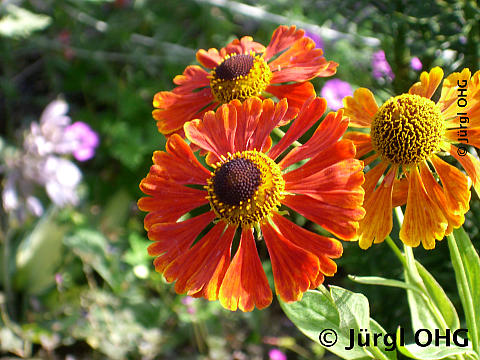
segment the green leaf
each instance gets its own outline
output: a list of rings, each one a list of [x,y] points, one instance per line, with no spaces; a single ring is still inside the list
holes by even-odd
[[[421,329],[429,329],[433,331],[436,329],[444,329],[446,323],[442,318],[439,311],[433,303],[422,293],[427,291],[420,274],[412,275],[408,269],[405,272],[405,282],[411,286],[417,287],[418,291],[407,291],[407,297],[411,314],[412,324],[414,331]],[[414,278],[418,277],[415,281]]]
[[[472,341],[472,346],[475,352],[480,356],[480,259],[466,232],[461,227],[458,229],[454,229],[453,234],[447,237],[451,256],[452,264],[454,268],[458,290],[462,304],[466,317],[467,326],[469,330],[469,336]]]
[[[454,345],[447,346],[444,340],[443,342],[440,342],[438,346],[433,344],[426,346],[420,346],[416,344],[409,344],[402,346],[397,342],[397,348],[402,354],[414,359],[429,360],[435,360],[453,356],[458,355],[474,355],[474,353],[470,347],[461,347]],[[399,338],[397,335],[397,341]]]
[[[15,284],[19,288],[30,294],[36,294],[40,293],[55,283],[55,273],[62,259],[63,250],[62,245],[62,241],[66,232],[66,228],[55,223],[56,210],[50,210],[41,218],[32,231],[26,238],[22,240],[16,254],[16,264],[17,272],[15,276]]]
[[[65,238],[65,245],[71,248],[74,253],[81,258],[83,262],[89,265],[114,289],[118,282],[111,272],[107,252],[107,240],[101,233],[87,229],[80,229],[74,235]]]
[[[433,302],[440,312],[448,328],[452,331],[457,330],[460,326],[460,322],[455,308],[450,300],[442,288],[430,273],[416,260],[416,266],[425,286],[427,293],[427,297]]]
[[[334,331],[336,335],[336,343],[331,346],[325,346],[325,348],[343,359],[364,359],[373,358],[368,348],[355,345],[352,349],[349,342],[353,333],[355,338],[362,328],[366,332],[372,332],[385,334],[385,330],[369,317],[369,306],[367,298],[363,295],[352,292],[335,286],[330,286],[331,294],[323,287],[319,287],[321,291],[307,291],[300,302],[286,303],[280,300],[280,304],[288,317],[306,336],[323,346],[319,338],[322,334],[327,335],[326,340],[331,341],[335,338]],[[383,358],[396,359],[396,352],[385,352],[381,347],[383,343],[375,349]]]
[[[406,283],[402,281],[391,279],[381,277],[369,276],[361,277],[349,275],[350,279],[358,283],[372,285],[377,285],[393,287],[406,289],[414,291],[419,292],[419,288],[410,284]]]

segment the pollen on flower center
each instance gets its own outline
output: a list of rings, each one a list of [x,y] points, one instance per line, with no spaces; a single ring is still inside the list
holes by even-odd
[[[397,165],[411,165],[419,163],[435,152],[440,150],[440,144],[445,131],[445,125],[439,109],[432,100],[418,95],[405,94],[388,99],[378,110],[371,125],[371,135],[373,148],[380,153],[385,160]]]
[[[254,150],[239,152],[223,157],[221,161],[214,165],[214,170],[210,179],[208,179],[206,188],[211,207],[218,217],[230,224],[240,225],[244,227],[251,227],[256,223],[261,222],[280,206],[280,202],[284,197],[283,192],[285,185],[279,166],[271,159],[263,153]]]
[[[249,54],[239,54],[227,55],[222,62],[212,71],[209,77],[211,90],[216,100],[221,103],[227,103],[233,99],[237,99],[243,101],[250,97],[260,95],[268,86],[273,75],[269,67],[262,57],[257,55],[253,51]]]

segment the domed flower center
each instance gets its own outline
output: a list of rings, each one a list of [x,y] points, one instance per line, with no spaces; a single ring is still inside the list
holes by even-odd
[[[265,154],[253,150],[229,154],[226,159],[214,165],[214,170],[210,179],[208,179],[206,188],[211,207],[218,217],[230,224],[240,225],[244,227],[251,227],[256,223],[261,222],[280,206],[280,202],[284,197],[283,192],[285,185],[279,166]]]
[[[243,158],[236,158],[224,164],[216,173],[213,179],[213,187],[214,191],[217,196],[219,201],[229,205],[235,206],[252,198],[260,183],[261,172],[251,160]]]
[[[445,130],[445,125],[440,111],[432,100],[416,95],[404,94],[389,99],[378,109],[371,126],[371,135],[373,148],[381,154],[383,158],[393,164],[406,166],[416,164],[428,158],[431,154],[440,150],[440,146]]]
[[[256,56],[254,52],[249,53],[251,54],[227,55],[222,62],[210,73],[210,85],[212,93],[217,101],[221,103],[227,103],[231,100],[236,99],[243,101],[250,97],[260,95],[268,86],[273,75],[269,67],[261,56]]]

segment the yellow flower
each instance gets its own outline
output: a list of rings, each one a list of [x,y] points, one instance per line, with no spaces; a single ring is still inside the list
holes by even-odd
[[[443,81],[439,101],[430,100],[443,79],[443,70],[436,66],[429,73],[423,72],[419,81],[411,87],[408,93],[388,99],[382,106],[378,107],[373,95],[368,89],[361,88],[344,100],[345,113],[351,120],[350,127],[370,128],[370,133],[349,132],[344,137],[353,140],[357,148],[357,157],[364,159],[366,165],[371,165],[364,184],[366,217],[360,222],[359,235],[359,246],[365,249],[376,243],[382,242],[392,229],[392,208],[406,204],[405,218],[400,231],[400,239],[409,246],[418,246],[421,242],[426,249],[434,249],[436,240],[441,240],[464,222],[464,214],[469,210],[470,190],[470,181],[460,170],[444,161],[440,156],[451,155],[459,161],[473,182],[475,190],[480,194],[480,162],[466,150],[471,146],[480,147],[480,71],[471,76],[469,68],[450,75]]]

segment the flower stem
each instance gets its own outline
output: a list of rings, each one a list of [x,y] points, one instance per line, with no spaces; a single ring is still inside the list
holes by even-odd
[[[401,251],[397,246],[390,236],[388,235],[385,240],[386,242],[390,247],[393,251],[404,267],[406,267],[407,266],[404,254]]]
[[[274,128],[272,132],[280,138],[282,138],[285,134],[286,133],[279,128]],[[299,141],[295,141],[291,144],[295,147],[299,147],[303,145],[299,142]]]
[[[452,260],[452,264],[457,275],[460,283],[458,287],[460,295],[463,301],[463,305],[467,324],[471,331],[472,348],[479,357],[480,359],[479,333],[479,329],[477,327],[475,316],[474,306],[466,274],[463,267],[458,265],[463,263],[453,232],[449,235],[447,235],[448,243]]]

